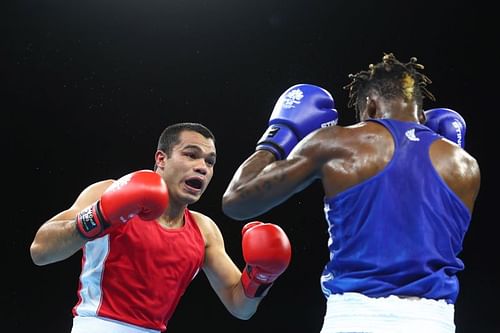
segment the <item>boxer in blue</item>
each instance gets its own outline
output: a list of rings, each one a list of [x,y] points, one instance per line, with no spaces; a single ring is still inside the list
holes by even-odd
[[[441,108],[424,111],[423,99],[435,97],[426,89],[432,81],[421,71],[425,68],[412,57],[408,63],[401,63],[393,54],[384,54],[382,61],[350,77],[352,81],[345,87],[349,92],[349,106],[355,107],[359,122],[349,126],[336,126],[338,115],[332,95],[324,89],[310,84],[301,84],[291,87],[279,98],[270,118],[267,131],[258,141],[256,151],[243,162],[234,175],[223,196],[223,210],[229,217],[242,220],[260,215],[280,204],[315,181],[321,181],[324,191],[324,209],[328,227],[330,260],[326,263],[321,279],[321,286],[326,298],[326,312],[321,333],[391,333],[402,332],[455,333],[454,306],[459,290],[458,272],[465,268],[459,257],[480,187],[480,170],[477,161],[464,149],[466,122],[455,110]]]

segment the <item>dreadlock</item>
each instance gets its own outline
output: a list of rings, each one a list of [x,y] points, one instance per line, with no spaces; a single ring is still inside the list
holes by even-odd
[[[348,107],[355,107],[359,119],[359,113],[366,105],[366,98],[370,91],[374,91],[387,98],[403,97],[407,101],[414,99],[420,109],[423,107],[423,99],[426,97],[435,102],[435,96],[426,89],[427,85],[433,83],[428,77],[420,72],[425,67],[417,62],[417,58],[411,57],[408,63],[401,63],[392,53],[384,54],[381,62],[375,65],[370,64],[368,70],[359,72],[355,74],[349,74],[349,78],[353,81],[342,88],[349,91],[349,98]]]

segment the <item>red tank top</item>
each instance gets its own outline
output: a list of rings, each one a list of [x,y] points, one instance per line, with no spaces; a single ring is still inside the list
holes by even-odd
[[[177,229],[165,229],[156,221],[145,221],[135,217],[108,235],[86,243],[83,250],[82,267],[78,292],[78,301],[73,310],[74,316],[101,316],[143,327],[164,331],[181,297],[192,280],[198,272],[204,261],[205,244],[201,233],[190,212],[186,209],[184,215],[184,226]]]

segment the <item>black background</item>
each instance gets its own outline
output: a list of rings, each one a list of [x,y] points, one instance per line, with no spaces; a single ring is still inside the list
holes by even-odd
[[[69,332],[80,266],[80,252],[66,261],[37,268],[29,258],[29,246],[39,226],[57,212],[69,206],[84,187],[97,180],[118,177],[133,170],[152,167],[156,141],[164,126],[181,121],[200,121],[212,129],[217,138],[218,159],[214,179],[201,201],[191,207],[213,217],[224,234],[227,250],[239,267],[243,266],[240,246],[242,222],[232,221],[221,213],[220,198],[236,167],[253,151],[255,142],[264,130],[275,100],[287,87],[300,82],[318,84],[333,92],[343,126],[354,122],[353,110],[347,109],[347,93],[340,88],[349,82],[347,76],[380,61],[384,52],[394,52],[401,61],[416,55],[434,83],[428,87],[438,99],[425,107],[448,107],[461,112],[468,124],[466,149],[478,159],[482,170],[482,187],[461,257],[467,267],[460,273],[461,291],[456,307],[457,333],[499,332],[497,234],[493,231],[498,221],[490,201],[495,199],[494,160],[498,151],[490,110],[497,112],[498,58],[493,52],[499,40],[495,21],[487,17],[492,11],[479,1],[467,4],[453,1],[298,1],[119,0],[42,1],[24,0],[2,2],[1,88],[4,213],[2,224],[3,245],[2,324],[6,332]],[[293,243],[293,260],[287,272],[281,276],[250,322],[232,318],[212,291],[203,273],[199,274],[183,297],[169,325],[168,333],[209,331],[314,333],[320,331],[325,305],[319,284],[320,271],[327,259],[326,224],[323,217],[321,188],[316,184],[258,219],[282,225]]]

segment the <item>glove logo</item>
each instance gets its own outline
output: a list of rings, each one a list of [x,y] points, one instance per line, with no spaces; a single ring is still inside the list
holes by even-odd
[[[132,174],[128,174],[128,175],[122,177],[114,182],[109,186],[108,191],[117,191],[128,183],[132,177]]]
[[[452,122],[452,126],[455,128],[457,139],[456,143],[461,146],[462,144],[462,126],[458,120]]]
[[[268,130],[266,136],[267,138],[271,138],[275,136],[280,129],[279,127],[275,126],[271,126]]]
[[[301,104],[301,100],[304,96],[303,92],[299,89],[293,89],[284,96],[283,104],[283,108],[287,109],[294,108],[296,103],[297,104]]]
[[[96,221],[95,223],[93,212],[91,207],[89,207],[82,212],[79,217],[83,228],[86,232],[88,232],[96,228],[97,226]]]
[[[337,124],[338,120],[339,119],[335,119],[330,121],[329,121],[321,124],[321,128],[330,127],[335,126]]]
[[[260,273],[259,273],[254,277],[260,281],[264,282],[268,282],[269,278],[266,274]]]
[[[138,214],[133,213],[129,213],[131,214],[127,214],[129,215],[125,217],[124,216],[120,216],[119,218],[122,223],[126,223],[127,222],[131,219],[137,215]]]

